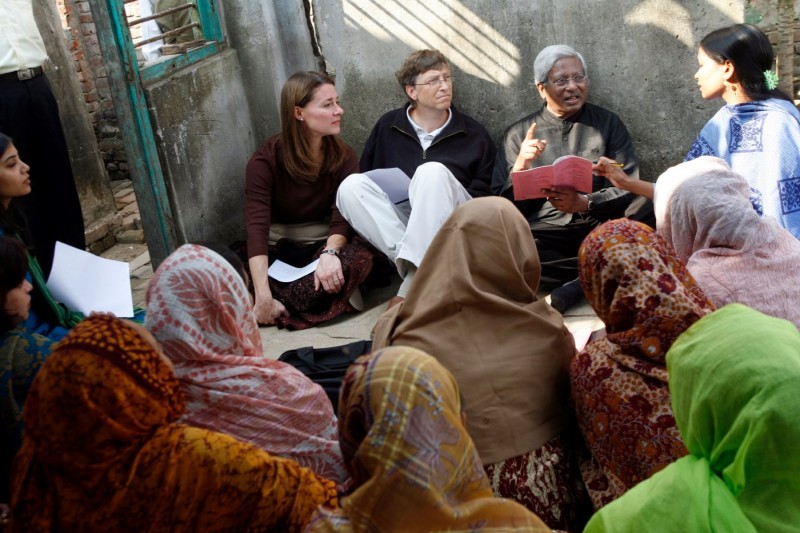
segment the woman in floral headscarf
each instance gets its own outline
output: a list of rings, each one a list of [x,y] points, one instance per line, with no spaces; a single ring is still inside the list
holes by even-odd
[[[148,287],[146,325],[162,345],[166,354],[172,361],[187,398],[186,422],[196,426],[223,432],[256,445],[273,454],[293,459],[323,476],[343,484],[348,477],[339,451],[336,422],[332,406],[323,389],[290,365],[264,357],[258,325],[253,315],[245,282],[234,267],[217,253],[203,246],[186,244],[180,247],[159,266]]]
[[[157,351],[155,341],[144,329],[107,315],[95,315],[83,321],[60,343],[40,371],[29,394],[24,413],[26,433],[14,466],[12,482],[12,531],[245,531],[301,531],[319,505],[336,506],[335,485],[292,461],[271,457],[267,452],[226,435],[177,423],[184,410],[184,400],[169,360]]]
[[[671,411],[665,355],[676,338],[695,322],[714,308],[671,248],[648,226],[626,219],[605,222],[586,237],[580,249],[579,255],[581,284],[588,300],[606,326],[607,336],[590,343],[572,362],[570,369],[572,392],[578,423],[592,457],[582,465],[582,473],[596,510],[623,494],[626,490],[686,453]]]
[[[360,358],[348,369],[342,389],[339,409],[341,445],[344,457],[356,489],[343,499],[341,511],[321,511],[309,528],[311,532],[382,531],[550,531],[534,514],[513,501],[494,498],[476,450],[463,424],[458,387],[452,375],[433,358],[415,348],[391,347]]]

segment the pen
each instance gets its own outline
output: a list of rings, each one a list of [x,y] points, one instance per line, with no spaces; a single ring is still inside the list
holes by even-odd
[[[624,163],[605,163],[613,166],[620,167],[624,167]],[[599,164],[599,161],[596,161],[592,164]]]

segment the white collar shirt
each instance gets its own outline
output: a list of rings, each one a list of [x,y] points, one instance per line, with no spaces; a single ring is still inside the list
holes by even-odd
[[[33,7],[32,0],[0,0],[0,74],[42,66],[47,57],[45,46],[33,15]]]
[[[431,132],[428,132],[414,121],[411,117],[410,112],[412,108],[410,105],[407,109],[407,117],[412,127],[416,133],[424,151],[430,146],[437,136],[450,122],[452,117],[452,113],[450,109],[448,109],[448,117],[445,123],[439,128]]]

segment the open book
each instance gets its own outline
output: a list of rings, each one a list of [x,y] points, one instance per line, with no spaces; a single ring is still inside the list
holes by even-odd
[[[592,193],[592,161],[578,156],[567,155],[557,159],[553,164],[511,173],[515,201],[542,198],[548,196],[541,190],[555,186],[572,188],[581,192]]]

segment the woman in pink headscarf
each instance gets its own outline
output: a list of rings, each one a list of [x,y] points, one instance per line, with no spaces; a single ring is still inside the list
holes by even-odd
[[[338,445],[337,425],[332,406],[323,390],[290,365],[264,357],[258,325],[253,314],[245,281],[235,268],[219,254],[203,246],[188,244],[180,247],[159,266],[148,287],[146,325],[161,344],[166,354],[172,361],[187,398],[185,421],[192,425],[223,432],[252,443],[275,455],[291,458],[320,475],[341,483],[348,478]]]
[[[655,187],[657,230],[671,245],[704,291],[718,308],[731,303],[741,303],[769,315],[790,320],[800,329],[800,241],[772,217],[760,217],[751,207],[749,186],[745,178],[733,171],[723,159],[705,156],[671,167],[659,177]]]

